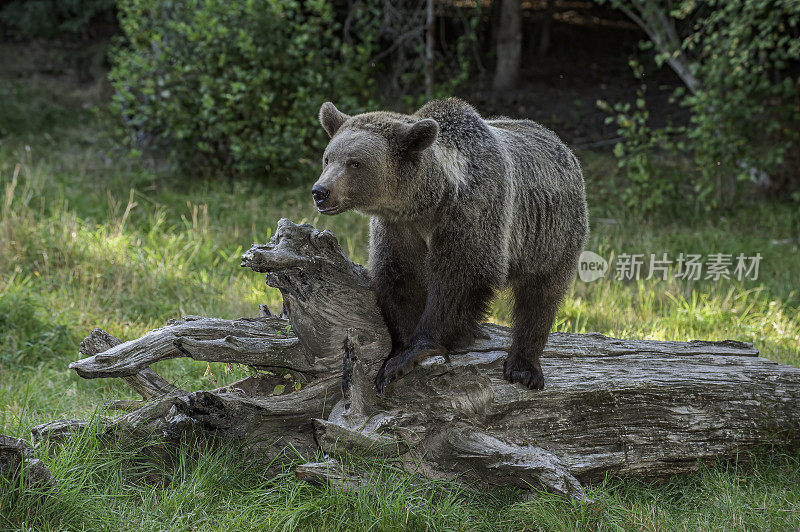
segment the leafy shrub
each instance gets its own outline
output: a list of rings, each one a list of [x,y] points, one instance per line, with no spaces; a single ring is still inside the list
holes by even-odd
[[[795,170],[800,161],[800,104],[798,98],[800,78],[800,3],[793,0],[708,0],[704,2],[689,0],[666,4],[657,0],[595,0],[622,9],[648,33],[650,40],[642,48],[656,48],[655,61],[660,65],[667,63],[681,76],[688,87],[676,90],[675,99],[691,111],[689,123],[676,130],[651,131],[652,140],[646,143],[691,158],[697,170],[693,191],[696,204],[706,208],[731,205],[742,181],[771,182],[773,187],[782,191],[795,190],[795,198],[800,200],[800,178]],[[653,149],[619,149],[617,153],[623,167],[642,167],[642,162],[653,156]],[[677,142],[669,142],[669,133],[681,136]],[[630,147],[630,139],[622,128],[620,132]]]
[[[358,43],[342,43],[330,3],[320,0],[301,2],[294,0],[248,0],[240,2],[217,0],[124,0],[119,3],[121,28],[126,40],[112,52],[114,66],[110,75],[115,92],[112,106],[122,119],[134,149],[149,147],[194,172],[268,174],[273,181],[292,177],[309,164],[314,166],[326,138],[316,119],[320,104],[329,98],[348,111],[355,111],[370,103],[372,83],[369,61],[375,43],[369,26],[362,29]]]
[[[721,204],[730,203],[738,181],[756,179],[765,173],[779,182],[791,179],[795,182],[782,184],[797,187],[800,183],[796,170],[796,160],[790,165],[790,158],[797,158],[800,138],[800,107],[798,103],[800,47],[800,3],[793,0],[748,0],[733,2],[726,0],[707,0],[702,20],[702,31],[693,32],[684,42],[684,48],[697,59],[693,65],[694,74],[703,83],[698,91],[687,92],[681,103],[691,109],[691,121],[686,130],[687,140],[706,187],[719,189],[716,197]]]
[[[665,130],[652,128],[649,123],[649,113],[645,101],[646,86],[644,82],[637,91],[637,97],[633,105],[628,102],[620,102],[612,105],[605,101],[599,99],[596,106],[608,114],[605,120],[606,124],[616,123],[620,141],[615,144],[613,151],[625,183],[618,187],[618,196],[623,205],[641,214],[651,212],[664,203],[670,193],[674,192],[677,184],[669,179],[655,163],[656,153],[670,146]],[[631,60],[631,66],[637,78],[642,78],[642,66]]]

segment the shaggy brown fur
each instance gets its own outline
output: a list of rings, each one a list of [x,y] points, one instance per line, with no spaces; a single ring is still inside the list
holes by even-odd
[[[578,160],[553,132],[530,120],[484,119],[470,106],[457,98],[430,102],[411,115],[377,111],[348,117],[326,102],[320,110],[320,121],[331,138],[323,157],[323,173],[312,190],[319,211],[329,215],[353,209],[370,217],[370,261],[378,302],[392,337],[393,348],[376,381],[378,390],[409,372],[420,360],[473,340],[495,290],[510,284],[515,297],[512,347],[505,365],[504,378],[540,390],[544,381],[539,359],[560,302],[571,283],[589,229],[583,178]]]

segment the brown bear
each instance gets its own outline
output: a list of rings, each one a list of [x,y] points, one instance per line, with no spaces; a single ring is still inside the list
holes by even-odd
[[[429,102],[411,115],[376,111],[348,117],[329,102],[321,106],[319,120],[331,139],[323,155],[323,172],[311,191],[319,212],[330,215],[353,209],[370,217],[370,264],[377,301],[392,337],[392,350],[375,381],[380,394],[388,383],[400,378],[427,357],[472,341],[496,289],[509,285],[514,297],[512,343],[504,368],[505,379],[538,390],[545,384],[539,359],[561,301],[571,283],[588,233],[588,218],[582,170],[576,157],[553,132],[532,121],[503,118],[483,119],[469,104],[457,98]]]

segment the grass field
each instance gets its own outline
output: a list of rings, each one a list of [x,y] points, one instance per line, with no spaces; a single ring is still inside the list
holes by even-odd
[[[135,397],[123,383],[82,380],[66,369],[85,333],[97,326],[128,340],[183,314],[196,314],[230,318],[256,314],[259,302],[280,309],[280,294],[264,285],[262,276],[239,268],[239,255],[254,242],[266,242],[281,216],[331,229],[352,259],[366,263],[367,220],[351,213],[329,218],[317,215],[308,192],[318,170],[311,168],[290,186],[279,187],[255,181],[201,180],[173,175],[156,164],[128,159],[110,139],[105,120],[80,106],[80,99],[44,80],[36,88],[10,83],[0,87],[0,433],[27,438],[30,426],[57,418],[101,416],[106,400]],[[0,528],[47,529],[370,529],[446,529],[641,530],[800,529],[800,455],[767,442],[743,464],[704,464],[699,472],[658,485],[611,477],[589,490],[599,504],[583,507],[545,493],[528,501],[521,491],[509,489],[475,492],[453,484],[427,482],[396,471],[391,464],[371,464],[376,484],[355,495],[304,485],[290,473],[268,478],[255,466],[243,466],[235,447],[180,450],[175,471],[150,471],[136,460],[133,448],[102,448],[91,438],[74,438],[59,456],[42,456],[62,486],[56,494],[42,494],[27,485],[18,490],[0,482]],[[705,214],[673,204],[656,215],[641,216],[617,203],[611,184],[617,166],[607,155],[581,152],[594,223],[588,248],[607,258],[627,254],[727,253],[762,256],[758,280],[661,280],[617,281],[612,275],[591,283],[576,282],[554,325],[558,331],[596,331],[620,337],[682,340],[732,338],[753,342],[769,359],[800,366],[800,256],[797,239],[800,223],[796,205],[747,202],[728,212]],[[160,363],[155,369],[186,389],[209,387],[205,363],[176,360]],[[509,304],[503,296],[493,306],[491,319],[504,324],[509,320]],[[221,364],[210,364],[211,371],[221,383],[242,376],[226,374]]]

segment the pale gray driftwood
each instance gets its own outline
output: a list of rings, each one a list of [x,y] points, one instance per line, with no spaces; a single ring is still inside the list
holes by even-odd
[[[667,342],[608,338],[599,334],[551,333],[542,361],[546,380],[544,391],[532,391],[502,379],[502,364],[510,342],[507,328],[486,324],[483,337],[445,357],[429,358],[403,379],[389,385],[385,398],[376,395],[372,381],[389,348],[389,338],[370,288],[369,272],[346,258],[331,233],[281,220],[269,245],[255,245],[243,255],[242,265],[266,274],[267,283],[280,289],[285,299],[281,318],[262,310],[262,318],[233,320],[191,317],[72,364],[84,377],[133,376],[156,361],[177,356],[295,370],[308,380],[300,390],[270,397],[275,382],[264,376],[251,377],[222,389],[167,397],[111,421],[114,427],[144,427],[152,433],[175,434],[188,430],[272,443],[260,446],[275,454],[281,444],[312,451],[318,446],[333,457],[343,450],[398,458],[402,463],[433,478],[458,478],[481,483],[542,487],[581,500],[588,500],[580,482],[597,480],[609,472],[655,479],[695,469],[699,460],[734,458],[742,450],[772,438],[777,431],[796,441],[800,430],[800,369],[763,360],[751,344],[732,341]]]
[[[98,353],[71,363],[69,367],[85,378],[112,377],[125,377],[139,374],[158,361],[185,356],[202,361],[240,363],[255,367],[282,368],[290,369],[303,373],[320,373],[294,335],[289,331],[287,321],[277,317],[245,318],[234,320],[188,316],[180,320],[173,320],[166,326],[149,332],[138,339],[117,344]]]
[[[121,378],[145,399],[150,399],[170,395],[176,395],[185,392],[161,377],[154,371],[148,367],[144,367],[136,373]],[[99,328],[98,328],[92,331],[81,343],[79,352],[85,356],[90,357],[106,351],[124,342]]]

